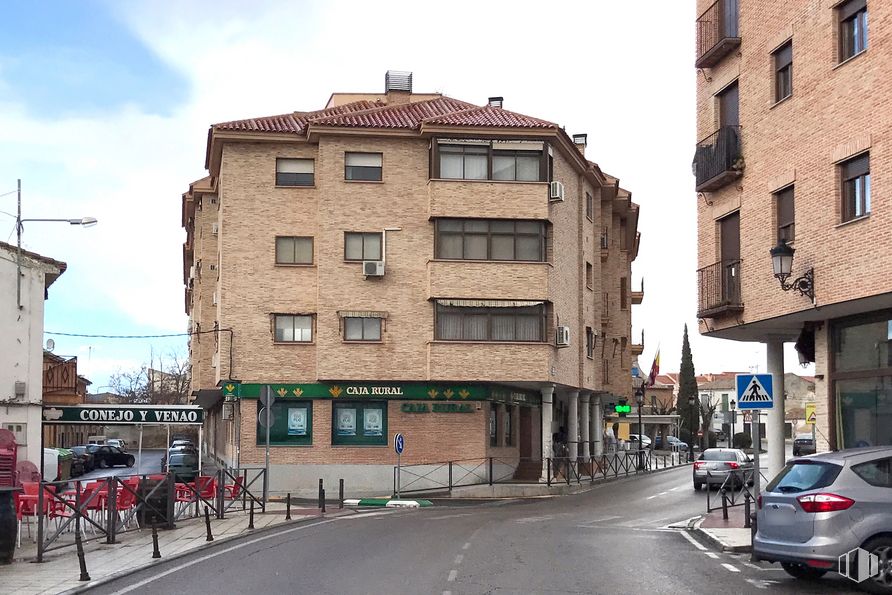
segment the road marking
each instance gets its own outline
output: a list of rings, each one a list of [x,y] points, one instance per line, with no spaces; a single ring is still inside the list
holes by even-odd
[[[728,563],[722,563],[721,565],[731,572],[740,572],[740,570],[734,566]]]
[[[466,542],[462,547],[463,550],[467,550],[470,546],[471,544],[470,542]]]
[[[668,493],[668,491],[664,491],[660,493],[650,496],[646,498],[648,500],[653,499],[658,497],[663,496]]]
[[[432,517],[428,517],[429,520],[440,520],[456,518],[467,516],[469,516],[473,513],[460,513],[458,514],[454,514],[444,515]]]
[[[590,521],[589,522],[593,524],[595,523],[624,518],[621,516],[605,516],[607,517],[602,517],[594,519]]]
[[[695,546],[695,547],[701,551],[705,551],[708,549],[696,540],[692,537],[691,537],[687,531],[680,531],[679,533],[686,539]]]
[[[345,520],[349,520],[379,516],[391,514],[391,511],[376,511],[374,512],[360,513],[352,515],[341,517]]]
[[[454,563],[454,565],[458,566],[459,565],[462,563],[463,559],[464,556],[462,554],[458,554],[455,558]]]
[[[450,591],[444,591],[442,595],[452,595],[452,592]]]
[[[767,569],[758,565],[748,562],[743,561],[742,564],[748,567],[758,570],[762,571]]]
[[[454,582],[457,576],[457,571],[456,569],[452,569],[449,574],[447,578],[447,582]]]
[[[706,553],[704,554],[713,559],[719,559],[719,558],[718,554],[711,552],[704,552]]]
[[[115,592],[118,595],[122,595],[141,588],[146,585],[159,579],[207,560],[232,551],[279,536],[334,522],[340,519],[329,519],[276,532],[243,542],[199,557],[195,559],[149,577]]]

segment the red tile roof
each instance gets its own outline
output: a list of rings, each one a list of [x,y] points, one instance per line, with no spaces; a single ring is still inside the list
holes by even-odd
[[[559,129],[554,123],[488,105],[481,107],[449,97],[439,97],[413,103],[387,105],[379,101],[362,100],[331,108],[310,112],[299,112],[218,123],[211,126],[215,130],[301,134],[305,133],[307,125],[355,128],[418,129],[424,124],[473,127]]]
[[[414,103],[390,105],[374,109],[327,117],[313,118],[309,121],[312,125],[343,127],[404,129],[418,129],[421,123],[456,112],[460,112],[476,106],[459,100],[446,97],[439,97],[434,99]]]

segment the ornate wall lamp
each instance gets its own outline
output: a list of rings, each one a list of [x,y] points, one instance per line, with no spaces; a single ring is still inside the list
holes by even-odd
[[[789,246],[785,240],[781,239],[775,247],[770,250],[772,261],[774,275],[780,282],[782,289],[786,291],[797,290],[801,295],[811,298],[813,305],[815,302],[814,283],[814,273],[813,268],[809,268],[803,275],[788,283],[787,280],[791,275],[793,258],[795,249]]]

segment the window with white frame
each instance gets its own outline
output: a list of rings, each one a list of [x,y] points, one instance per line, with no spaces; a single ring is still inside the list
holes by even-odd
[[[382,161],[383,157],[381,153],[371,153],[347,152],[345,155],[345,180],[352,181],[382,181]]]
[[[313,338],[313,315],[274,314],[275,342],[286,343],[297,343],[301,342],[306,343],[312,342]]]
[[[276,186],[314,186],[314,160],[305,158],[276,158]]]
[[[276,236],[276,264],[313,264],[313,237],[302,237]]]

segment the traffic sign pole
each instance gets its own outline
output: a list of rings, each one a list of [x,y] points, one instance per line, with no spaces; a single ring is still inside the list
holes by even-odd
[[[404,449],[405,443],[404,436],[400,433],[394,434],[394,449],[397,455],[396,483],[395,490],[397,499],[400,499],[401,463],[401,455]]]
[[[751,424],[753,443],[753,464],[754,468],[753,479],[753,496],[756,500],[760,494],[761,488],[760,457],[760,446],[761,442],[760,437],[760,410],[753,410],[753,421]]]

